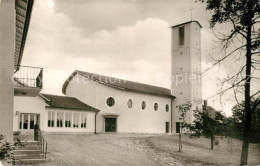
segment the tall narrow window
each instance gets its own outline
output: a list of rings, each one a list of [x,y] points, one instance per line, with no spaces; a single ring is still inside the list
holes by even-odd
[[[63,116],[64,116],[63,112],[57,112],[57,127],[63,127]]]
[[[154,110],[157,111],[158,109],[158,103],[155,103],[154,106]]]
[[[184,44],[184,25],[183,27],[179,27],[179,46],[183,46]]]
[[[83,113],[81,115],[81,128],[86,128],[87,124],[87,115]]]
[[[55,117],[55,112],[48,112],[48,127],[54,127],[54,117],[55,119],[54,115]]]
[[[146,106],[146,105],[145,101],[142,101],[141,108],[144,110]]]
[[[166,110],[167,113],[169,110],[169,105],[167,103],[165,108]]]
[[[70,112],[66,112],[65,115],[65,127],[71,127],[72,115],[72,113]]]
[[[130,98],[127,103],[128,107],[128,108],[132,108],[132,100]]]
[[[74,128],[78,128],[79,126],[79,113],[74,113],[73,116],[73,126]]]

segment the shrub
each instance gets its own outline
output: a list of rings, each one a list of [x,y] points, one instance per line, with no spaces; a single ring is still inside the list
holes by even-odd
[[[4,160],[5,161],[9,163],[14,163],[14,158],[12,152],[15,148],[17,146],[19,147],[24,146],[18,138],[17,141],[17,142],[13,144],[10,143],[6,141],[5,136],[4,136],[0,134],[0,161]]]

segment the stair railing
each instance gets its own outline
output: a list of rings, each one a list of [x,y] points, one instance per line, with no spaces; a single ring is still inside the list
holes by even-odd
[[[39,133],[38,138],[38,143],[40,144],[41,148],[41,152],[43,156],[44,159],[47,159],[47,150],[48,146],[47,142],[44,138],[41,130],[39,126],[38,129],[38,135]]]

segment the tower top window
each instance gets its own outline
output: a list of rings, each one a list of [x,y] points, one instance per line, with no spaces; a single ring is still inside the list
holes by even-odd
[[[183,46],[184,44],[184,26],[180,27],[179,28],[179,46]]]

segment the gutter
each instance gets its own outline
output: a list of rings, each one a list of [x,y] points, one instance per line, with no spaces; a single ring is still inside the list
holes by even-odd
[[[96,121],[98,120],[96,120],[98,112],[96,112],[95,117],[95,129],[94,134],[97,134],[96,129],[97,124]]]
[[[31,15],[33,6],[34,0],[28,0],[27,8],[26,11],[25,24],[24,26],[22,39],[21,44],[19,55],[18,61],[17,64],[15,71],[18,71],[20,67],[20,65],[22,58],[23,53],[25,44],[28,31],[30,22]]]
[[[172,118],[173,112],[173,106],[172,108],[173,103],[172,105],[174,98],[172,98],[171,103],[171,133],[173,133],[173,128],[172,130],[173,124],[173,116]]]

